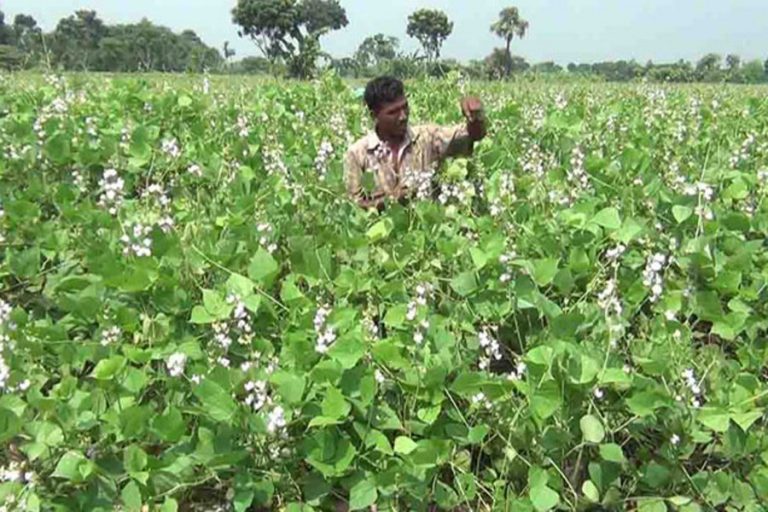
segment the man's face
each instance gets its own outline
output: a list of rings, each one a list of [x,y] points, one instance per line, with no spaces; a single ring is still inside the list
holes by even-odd
[[[393,138],[397,138],[404,137],[407,131],[409,115],[409,106],[406,98],[402,97],[394,101],[384,104],[374,115],[378,132],[382,137]]]

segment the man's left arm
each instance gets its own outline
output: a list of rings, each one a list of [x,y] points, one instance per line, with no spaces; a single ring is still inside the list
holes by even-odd
[[[441,158],[468,157],[473,154],[474,143],[483,139],[486,134],[486,123],[482,105],[479,99],[472,97],[466,97],[461,102],[461,109],[465,119],[465,124],[437,128],[436,134]]]

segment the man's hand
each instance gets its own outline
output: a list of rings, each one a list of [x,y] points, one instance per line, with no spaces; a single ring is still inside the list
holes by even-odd
[[[486,135],[485,118],[483,106],[480,100],[475,97],[469,96],[461,99],[461,106],[462,112],[467,121],[467,127],[470,137],[474,141],[481,140]]]

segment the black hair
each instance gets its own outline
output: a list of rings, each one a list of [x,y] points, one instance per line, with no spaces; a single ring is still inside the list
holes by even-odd
[[[381,76],[371,80],[365,88],[364,99],[368,107],[371,112],[377,112],[380,107],[387,103],[392,102],[404,96],[404,85],[399,79],[389,76]]]

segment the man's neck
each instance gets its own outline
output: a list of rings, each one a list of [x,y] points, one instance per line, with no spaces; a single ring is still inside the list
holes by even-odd
[[[405,140],[405,135],[399,136],[386,136],[381,134],[377,128],[376,133],[380,140],[385,143],[391,146],[400,146]]]

